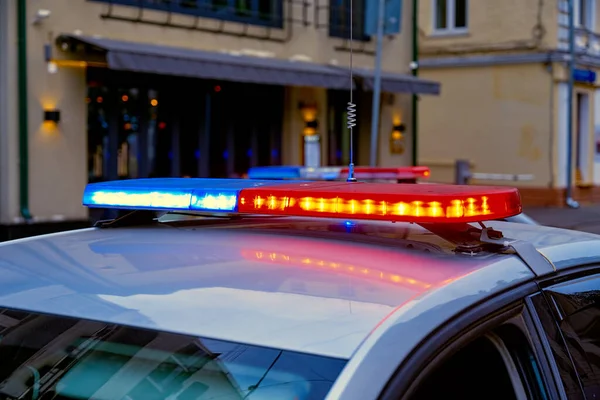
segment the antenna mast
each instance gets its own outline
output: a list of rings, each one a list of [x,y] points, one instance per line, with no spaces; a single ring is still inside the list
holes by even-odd
[[[356,106],[353,102],[353,91],[354,87],[353,74],[353,9],[352,4],[353,0],[349,0],[350,4],[350,36],[349,40],[350,44],[350,100],[347,106],[347,125],[350,135],[350,155],[349,172],[347,182],[355,182],[357,181],[354,175],[354,157],[353,134],[353,129],[356,124]]]

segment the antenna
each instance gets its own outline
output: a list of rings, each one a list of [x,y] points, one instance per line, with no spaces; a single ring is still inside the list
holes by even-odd
[[[350,100],[347,106],[347,124],[350,134],[350,155],[349,172],[347,182],[355,182],[357,181],[354,175],[354,163],[353,128],[356,124],[356,106],[353,102],[353,90],[354,86],[353,75],[353,11],[352,4],[353,0],[350,0],[350,36],[349,40],[350,46]]]

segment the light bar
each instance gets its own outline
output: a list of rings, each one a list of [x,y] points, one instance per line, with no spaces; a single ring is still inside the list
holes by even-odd
[[[272,179],[276,180],[283,179],[304,179],[327,180],[335,180],[339,179],[342,167],[319,167],[319,168],[295,166],[266,166],[262,167],[253,167],[248,170],[248,177],[251,179]]]
[[[428,178],[430,175],[430,170],[428,167],[420,166],[414,167],[355,167],[354,172],[355,178],[359,180],[376,179],[388,179],[405,180],[423,178]],[[343,168],[340,173],[340,179],[347,179],[349,172],[349,168]]]
[[[300,179],[323,180],[343,180],[347,179],[349,172],[349,167],[323,167],[313,168],[297,166],[267,166],[263,167],[252,167],[248,172],[249,179]],[[430,175],[430,168],[421,166],[413,167],[359,167],[354,167],[355,177],[360,180],[378,179],[411,180],[421,178],[428,178]]]
[[[522,209],[519,192],[516,188],[449,185],[400,185],[393,183],[299,182],[240,179],[215,179],[166,178],[162,179],[141,179],[88,184],[83,197],[83,204],[89,207],[150,210],[179,210],[267,215],[378,220],[423,223],[446,223],[469,222],[507,218],[521,213]]]
[[[248,179],[300,179],[302,174],[303,167],[297,166],[265,166],[263,167],[253,167],[248,170]]]
[[[242,191],[239,198],[238,212],[243,213],[301,216],[397,221],[423,223],[442,223],[471,222],[503,218],[520,214],[522,209],[519,192],[516,188],[450,185],[402,185],[387,183],[310,182],[306,183],[247,189]]]
[[[271,185],[290,184],[284,181],[267,181],[240,179],[177,178],[153,178],[151,179],[135,179],[87,184],[83,197],[83,205],[92,208],[106,208],[144,210],[161,210],[220,211],[233,212],[237,210],[239,191],[245,188],[259,187],[265,184]]]

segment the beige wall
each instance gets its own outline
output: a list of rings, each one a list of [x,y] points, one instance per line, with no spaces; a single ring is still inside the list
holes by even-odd
[[[286,87],[285,96],[286,105],[284,115],[282,145],[282,163],[286,165],[302,165],[304,161],[302,156],[303,154],[303,138],[301,133],[305,125],[302,119],[299,107],[299,103],[316,104],[318,110],[317,119],[319,123],[318,132],[321,138],[321,163],[325,164],[327,157],[327,90],[322,88],[312,88]]]
[[[450,182],[454,179],[454,159],[469,159],[475,164],[474,172],[514,174],[534,174],[535,181],[522,183],[527,186],[547,187],[550,181],[550,140],[552,111],[553,79],[542,64],[422,70],[421,77],[439,80],[443,89],[440,97],[423,97],[420,103],[419,116],[419,161],[432,167],[432,180]]]
[[[468,32],[463,34],[447,35],[436,34],[433,30],[433,10],[434,0],[420,0],[419,5],[420,49],[424,55],[444,54],[468,52],[523,50],[528,48],[535,43],[532,39],[532,32],[538,21],[538,14],[541,18],[541,23],[546,32],[541,43],[543,48],[555,48],[557,40],[557,1],[519,0],[468,0]]]
[[[411,134],[413,127],[411,109],[412,96],[405,94],[398,94],[393,97],[393,103],[388,103],[382,102],[379,143],[378,161],[378,165],[393,167],[399,166],[412,165],[412,141],[413,135]],[[404,123],[407,128],[404,134],[403,144],[404,152],[401,154],[392,154],[390,150],[390,138],[392,130],[395,121]],[[433,97],[431,96],[422,96],[425,97]]]

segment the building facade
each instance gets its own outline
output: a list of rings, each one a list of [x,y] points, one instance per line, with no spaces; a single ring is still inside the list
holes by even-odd
[[[5,228],[25,222],[62,221],[87,221],[89,212],[81,205],[81,195],[87,182],[157,176],[223,177],[243,175],[249,167],[259,165],[343,165],[349,162],[350,142],[345,118],[352,85],[358,118],[354,141],[357,165],[369,164],[372,87],[375,43],[367,31],[368,0],[354,1],[354,80],[349,77],[349,0],[258,0],[254,1],[138,0],[0,0],[0,163],[0,222]],[[412,45],[412,2],[395,0],[399,5],[397,25],[402,27],[401,34],[386,36],[383,45],[382,103],[379,118],[378,165],[412,165],[412,99],[414,94],[439,94],[439,84],[411,77]]]
[[[568,83],[568,33],[569,9],[567,1],[521,0],[517,1],[425,0],[420,2],[419,21],[420,77],[439,81],[444,90],[438,98],[423,98],[419,110],[419,162],[432,168],[432,176],[447,182],[454,180],[454,161],[461,158],[470,161],[474,172],[510,174],[532,174],[533,180],[508,183],[520,186],[525,205],[564,205],[567,181]],[[573,195],[579,201],[600,201],[600,82],[597,78],[600,62],[600,8],[595,0],[574,0],[576,70],[574,74],[572,167]],[[483,184],[503,182],[476,181]]]

